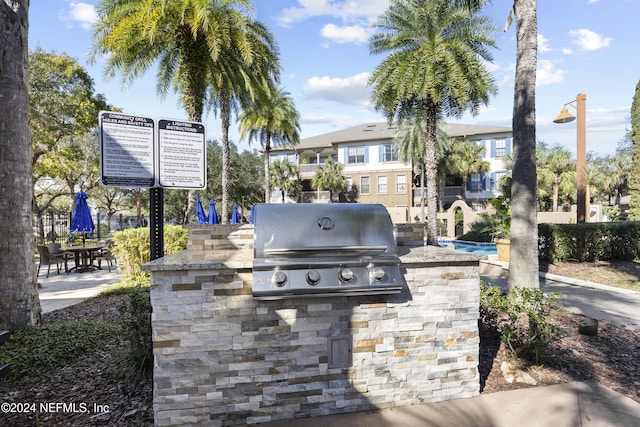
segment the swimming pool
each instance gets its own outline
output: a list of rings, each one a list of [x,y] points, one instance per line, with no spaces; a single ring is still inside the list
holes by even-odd
[[[439,239],[439,244],[445,247],[451,248],[457,250],[461,250],[467,252],[478,254],[493,255],[497,255],[497,252],[495,243],[481,242],[475,242],[465,241],[450,239]]]

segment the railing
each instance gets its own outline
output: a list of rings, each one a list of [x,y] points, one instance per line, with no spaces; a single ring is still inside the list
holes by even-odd
[[[456,200],[461,198],[461,190],[459,186],[453,187],[445,187],[444,189],[443,200],[448,201]],[[419,202],[422,196],[422,188],[418,187],[413,189],[414,200]],[[427,195],[426,188],[425,191],[425,199]]]
[[[329,203],[329,191],[304,191],[300,193],[300,203]],[[280,190],[273,190],[270,195],[270,199],[271,203],[282,203],[282,196]],[[293,198],[289,196],[285,196],[285,203],[298,203],[298,197]],[[333,201],[338,203],[338,194],[334,192],[333,197]]]
[[[72,219],[72,213],[61,213],[47,212],[40,216],[34,215],[33,220],[33,231],[35,240],[42,242],[56,242],[71,243],[77,236],[73,236],[70,232],[70,226]],[[94,233],[86,235],[90,238],[100,239],[111,230],[123,230],[127,228],[136,228],[138,225],[137,217],[121,215],[116,215],[112,216],[110,225],[106,229],[107,217],[103,214],[95,213],[92,217],[95,227]],[[147,226],[147,221],[143,217],[141,226]]]
[[[319,165],[317,164],[301,164],[300,163],[299,168],[301,174],[311,174],[315,173],[316,170]]]

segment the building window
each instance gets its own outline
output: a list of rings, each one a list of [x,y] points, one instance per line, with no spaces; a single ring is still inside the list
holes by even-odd
[[[379,194],[383,194],[387,193],[387,176],[378,176],[378,192]]]
[[[347,177],[345,178],[347,183],[346,190],[346,192],[351,192],[353,189],[353,181],[352,177]]]
[[[506,157],[506,139],[496,139],[496,145],[495,154],[496,158]]]
[[[365,163],[365,147],[349,147],[348,150],[348,158],[347,160],[349,164],[356,164],[360,163],[361,164]]]
[[[470,184],[469,189],[472,191],[481,191],[482,189],[482,182],[481,175],[476,173],[470,175]]]
[[[381,146],[382,152],[382,162],[385,162],[398,161],[397,155],[396,154],[391,144],[385,144]]]
[[[368,176],[362,176],[360,179],[360,190],[362,194],[369,194],[370,192],[370,177]]]
[[[406,193],[407,191],[406,175],[397,175],[396,178],[396,193]]]

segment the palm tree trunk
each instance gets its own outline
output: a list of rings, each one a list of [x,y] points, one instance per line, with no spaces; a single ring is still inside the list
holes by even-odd
[[[558,202],[559,186],[559,182],[555,181],[554,182],[552,186],[553,192],[552,198],[553,196],[553,208],[552,206],[553,212],[557,212],[558,210]]]
[[[427,219],[426,223],[427,229],[427,244],[435,246],[438,246],[437,222],[437,162],[436,158],[437,130],[437,113],[435,103],[427,101],[426,140],[425,167],[427,194]]]
[[[28,86],[28,0],[14,0],[8,4],[4,2],[0,4],[0,70],[2,70],[2,84],[0,84],[0,169],[3,173],[0,177],[0,233],[2,237],[0,243],[0,330],[11,330],[21,327],[32,326],[40,322],[41,314],[34,260],[34,242],[32,224],[33,181],[31,133],[28,119],[29,101]]]
[[[230,152],[228,133],[230,125],[231,107],[229,98],[227,92],[222,90],[220,107],[221,111],[222,135],[221,141],[222,155],[222,177],[221,181],[222,191],[221,205],[222,203],[221,214],[221,224],[228,224],[229,220],[228,210],[229,200]]]
[[[264,165],[265,181],[264,185],[265,199],[265,203],[270,203],[270,167],[269,158],[271,149],[270,144],[270,134],[271,133],[267,132],[266,138],[264,160]]]
[[[512,208],[510,259],[508,290],[518,287],[539,288],[538,236],[536,202],[536,185],[537,181],[536,164],[536,135],[535,92],[537,57],[537,21],[536,0],[515,0],[514,5],[517,39],[517,54],[515,81],[513,116],[513,151]]]

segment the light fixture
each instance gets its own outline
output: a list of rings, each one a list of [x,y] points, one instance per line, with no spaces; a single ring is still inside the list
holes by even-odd
[[[577,119],[576,127],[577,137],[576,164],[577,209],[577,216],[576,220],[578,223],[585,222],[587,218],[587,206],[586,163],[586,94],[578,94],[575,100],[565,104],[557,118],[552,122],[557,123],[567,123]],[[576,117],[570,114],[566,106],[571,104],[576,110]]]
[[[566,107],[567,104],[564,105],[559,115],[552,121],[555,123],[567,123],[572,121],[576,119],[576,117],[569,113],[568,109]]]

